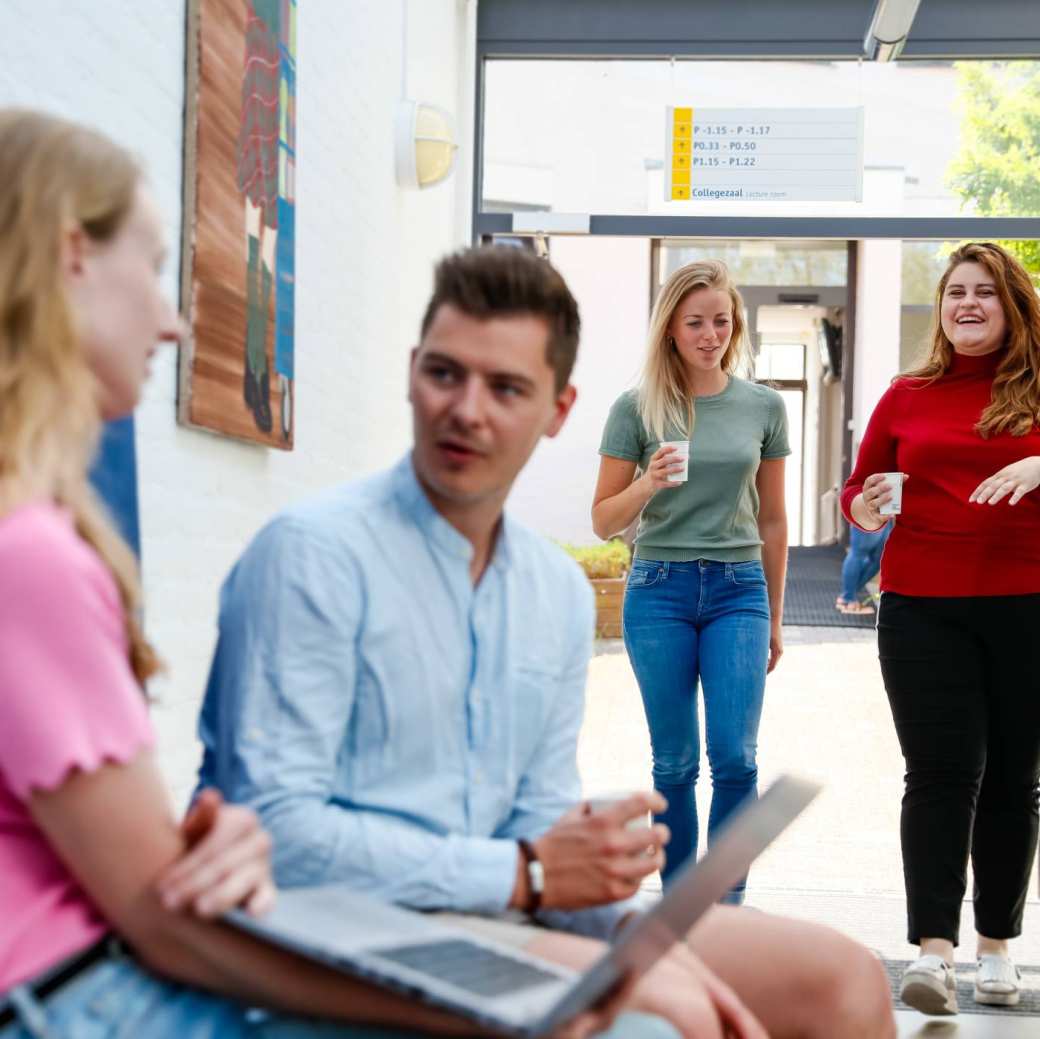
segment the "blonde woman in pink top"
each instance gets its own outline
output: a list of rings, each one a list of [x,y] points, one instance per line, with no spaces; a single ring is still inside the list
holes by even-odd
[[[0,112],[0,1039],[133,1036],[155,1039],[256,1036],[400,1036],[421,1033],[482,1034],[472,1026],[300,960],[209,920],[236,904],[261,913],[271,901],[267,837],[246,810],[221,805],[213,793],[205,793],[183,825],[176,824],[154,760],[143,685],[158,663],[135,619],[139,598],[135,561],[95,503],[85,477],[102,421],[133,410],[158,343],[177,339],[181,322],[158,286],[164,254],[160,219],[135,163],[106,137],[76,125],[33,112]],[[629,1015],[619,1021],[617,1034],[634,1037],[675,1035],[658,1019]],[[618,1002],[600,1012],[585,1014],[565,1030],[566,1039],[580,1039],[609,1024]],[[563,961],[587,958],[587,950],[561,945],[559,936],[545,953]],[[370,1023],[325,1026],[292,1014]],[[272,1014],[246,1010],[249,1004],[275,1008]]]

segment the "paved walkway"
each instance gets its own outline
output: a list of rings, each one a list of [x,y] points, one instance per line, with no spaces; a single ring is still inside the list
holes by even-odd
[[[768,683],[760,737],[760,776],[763,787],[781,771],[796,771],[824,781],[826,787],[815,803],[757,863],[751,872],[747,902],[761,908],[829,923],[851,934],[889,958],[911,959],[917,950],[906,943],[898,827],[904,769],[879,674],[874,632],[851,629],[785,628],[785,655]],[[637,686],[620,640],[599,642],[591,667],[586,718],[579,747],[579,765],[587,795],[647,788],[650,774],[649,742]],[[1021,963],[1040,964],[1040,907],[1034,887],[1028,904],[1024,936],[1013,944],[1013,954]],[[961,958],[973,958],[971,907],[966,903],[962,923]],[[703,761],[697,802],[705,820],[710,789],[707,762]]]

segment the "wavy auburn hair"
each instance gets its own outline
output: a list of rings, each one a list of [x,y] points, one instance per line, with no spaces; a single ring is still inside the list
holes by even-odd
[[[929,354],[923,363],[902,377],[920,379],[926,384],[942,376],[950,367],[954,354],[954,347],[943,330],[941,320],[942,301],[951,275],[957,266],[964,263],[977,263],[984,267],[992,278],[1007,322],[1005,352],[994,376],[990,403],[983,411],[975,430],[985,439],[1005,432],[1015,436],[1027,435],[1040,418],[1040,300],[1027,272],[1018,260],[999,245],[989,242],[964,244],[952,253],[937,288]]]
[[[101,431],[97,382],[89,367],[66,299],[61,261],[63,236],[76,225],[94,242],[109,242],[122,226],[132,206],[140,176],[139,167],[126,152],[100,133],[52,116],[25,110],[0,109],[0,442],[0,517],[33,500],[48,499],[70,511],[79,536],[93,547],[115,578],[125,611],[131,668],[140,683],[157,670],[158,662],[136,619],[141,600],[136,560],[103,511],[86,477]]]
[[[675,312],[687,295],[696,290],[708,288],[727,292],[732,306],[732,331],[729,343],[721,361],[721,368],[729,375],[737,371],[747,354],[747,327],[742,297],[732,281],[727,266],[719,260],[701,260],[685,265],[674,272],[661,288],[651,312],[644,363],[637,389],[638,411],[645,427],[653,438],[663,441],[671,429],[685,431],[687,437],[692,435],[695,418],[694,399],[688,384],[685,367],[668,331]]]

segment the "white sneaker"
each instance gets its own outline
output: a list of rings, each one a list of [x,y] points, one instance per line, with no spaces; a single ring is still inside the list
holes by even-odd
[[[999,955],[987,954],[978,958],[974,989],[974,998],[977,1003],[992,1005],[1017,1005],[1020,998],[1020,974],[1010,959]]]
[[[932,1015],[954,1015],[958,1013],[956,983],[954,970],[942,957],[935,955],[925,955],[909,966],[902,976],[900,998],[907,1005],[925,1014]]]

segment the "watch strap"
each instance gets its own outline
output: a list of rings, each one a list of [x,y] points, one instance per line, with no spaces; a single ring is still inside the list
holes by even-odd
[[[537,913],[541,906],[544,889],[544,868],[532,843],[521,837],[517,842],[521,853],[524,859],[528,880],[529,898],[524,910],[530,915]]]

